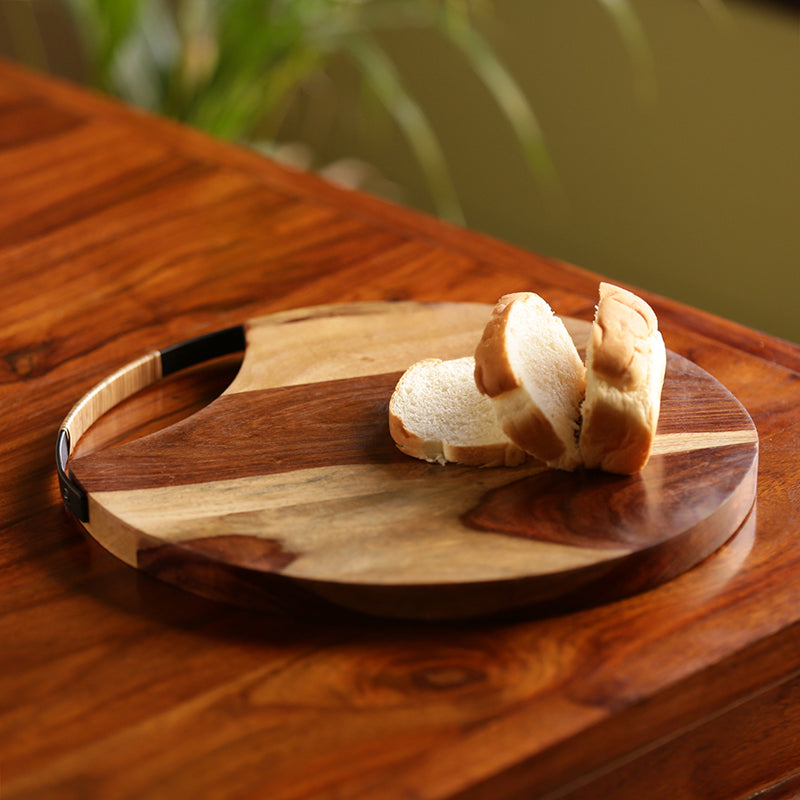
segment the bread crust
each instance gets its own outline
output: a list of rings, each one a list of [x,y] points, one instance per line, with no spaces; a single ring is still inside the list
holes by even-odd
[[[623,390],[632,390],[644,384],[649,373],[652,348],[651,338],[659,331],[656,316],[648,304],[632,292],[608,283],[601,283],[599,290],[600,299],[592,330],[592,339],[594,357],[592,367],[595,373],[609,384]]]
[[[629,408],[625,408],[607,398],[600,397],[595,401],[588,417],[584,418],[587,434],[581,436],[581,445],[584,458],[584,463],[587,468],[599,468],[606,472],[623,475],[635,474],[643,468],[649,459],[655,428],[650,418],[636,415]]]
[[[601,283],[599,301],[587,352],[587,392],[582,408],[582,425],[579,443],[585,466],[619,474],[633,474],[641,470],[648,461],[657,427],[666,361],[666,352],[654,312],[646,302],[631,292],[607,283]]]
[[[552,422],[530,396],[510,359],[509,335],[510,317],[515,304],[524,302],[535,296],[530,291],[505,294],[498,300],[486,325],[475,352],[475,381],[479,391],[493,399],[501,428],[513,442],[531,455],[552,467],[571,471],[581,466],[582,461],[576,440],[565,441],[558,433]],[[579,408],[575,406],[574,432],[577,437]],[[579,357],[575,350],[576,366],[583,370]]]
[[[508,358],[507,338],[508,320],[514,302],[525,299],[530,293],[524,292],[505,294],[498,300],[485,327],[475,352],[475,381],[479,391],[492,398],[520,387],[520,383]]]
[[[511,442],[469,446],[449,444],[440,440],[426,440],[407,430],[398,416],[390,411],[389,416],[390,434],[399,450],[409,456],[422,460],[443,465],[450,462],[467,466],[486,467],[502,466],[513,467],[522,464],[527,459],[527,454]]]
[[[502,419],[501,426],[508,438],[525,451],[551,466],[572,471],[581,463],[570,456],[564,443],[558,436],[549,420],[534,406],[528,401],[523,388],[497,396],[495,400],[499,407],[499,415]]]

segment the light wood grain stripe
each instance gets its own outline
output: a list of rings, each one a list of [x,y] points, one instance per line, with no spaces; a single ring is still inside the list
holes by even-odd
[[[314,307],[283,312],[249,321],[247,335],[247,348],[240,371],[226,394],[286,386],[370,376],[374,374],[405,370],[412,362],[425,358],[455,358],[473,354],[493,306],[480,303],[443,304],[376,302]],[[579,321],[573,321],[572,326],[586,334]]]
[[[308,579],[387,583],[431,583],[514,578],[601,563],[630,553],[629,547],[593,549],[469,529],[460,520],[462,514],[479,504],[486,492],[509,481],[509,471],[504,468],[481,470],[468,482],[463,478],[474,474],[474,468],[444,468],[421,464],[409,474],[402,464],[378,468],[367,465],[349,465],[175,487],[99,493],[92,496],[92,532],[122,559],[135,565],[135,553],[128,545],[141,532],[142,543],[150,537],[159,542],[182,543],[223,535],[255,536],[276,541],[297,557],[282,570],[285,574]],[[531,465],[513,471],[521,477],[539,469]]]
[[[94,422],[122,401],[161,378],[161,369],[160,352],[154,351],[123,367],[96,385],[79,400],[62,423],[61,429],[68,431],[72,443],[76,442]]]
[[[753,428],[744,430],[688,432],[657,434],[654,440],[651,455],[660,455],[741,444],[754,443],[758,441],[757,431]]]

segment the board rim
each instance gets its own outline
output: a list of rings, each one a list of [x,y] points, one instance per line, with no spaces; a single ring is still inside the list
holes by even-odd
[[[264,569],[234,564],[235,569],[258,575],[280,575],[282,579],[311,587],[317,594],[336,594],[340,589],[367,588],[421,594],[433,591],[447,592],[472,587],[490,588],[538,581],[542,576],[529,574],[446,580],[442,579],[416,581],[400,578],[395,582],[384,580],[377,583],[368,577],[360,581],[356,576],[339,579],[288,573],[270,568]],[[379,312],[390,304],[395,311],[410,306],[417,308],[449,307],[467,305],[477,307],[489,313],[492,304],[442,301],[430,303],[423,301],[370,301],[366,303],[355,302],[328,304],[288,310],[264,317],[259,317],[244,324],[245,331],[262,320],[279,316],[289,319],[307,317],[309,312],[321,316],[332,312],[336,315],[346,315],[348,311],[357,310],[366,313]],[[702,372],[724,391],[746,417],[754,436],[752,457],[741,483],[752,477],[752,484],[746,508],[733,528],[687,568],[701,562],[737,533],[752,511],[756,499],[758,472],[758,434],[748,411],[732,393],[711,375],[690,360],[669,350],[670,357],[683,360]],[[664,540],[658,540],[647,547],[636,550],[622,548],[613,558],[604,558],[592,563],[569,567],[554,574],[564,577],[589,572],[608,572],[634,555],[638,557],[664,545]],[[197,540],[183,541],[156,541],[152,547],[140,547],[141,541],[137,542],[134,554],[123,555],[117,552],[93,532],[91,523],[83,523],[89,534],[105,548],[136,568],[142,570],[139,555],[166,546],[197,555],[198,551],[193,546]],[[563,320],[576,323],[588,331],[591,325],[588,321],[562,315]],[[87,492],[91,505],[98,503],[103,492],[93,492],[90,488]],[[223,397],[240,377],[243,361],[230,384],[223,392]],[[150,537],[146,532],[140,531],[141,536]],[[685,536],[688,531],[681,531],[678,536]],[[703,524],[703,519],[693,527]]]

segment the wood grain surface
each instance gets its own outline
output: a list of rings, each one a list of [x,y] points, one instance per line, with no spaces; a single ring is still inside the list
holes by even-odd
[[[59,425],[77,398],[106,376],[145,353],[184,339],[290,309],[354,301],[490,302],[505,291],[536,290],[565,316],[591,319],[599,276],[282,168],[265,159],[5,64],[0,64],[0,474],[0,796],[5,800],[37,798],[386,798],[696,798],[706,800],[785,795],[797,786],[800,664],[800,348],[658,296],[643,294],[656,311],[668,349],[720,381],[751,415],[759,437],[757,502],[740,531],[711,558],[658,587],[599,606],[532,619],[426,623],[295,615],[284,594],[259,613],[210,601],[151,578],[108,553],[62,508],[52,453]],[[205,408],[236,376],[235,358],[162,380],[115,410],[114,419],[87,432],[78,454],[125,444]]]
[[[733,536],[748,515],[756,495],[757,432],[746,410],[711,375],[671,352],[653,457],[641,473],[624,478],[590,470],[566,473],[544,469],[534,458],[516,468],[479,469],[422,463],[398,452],[388,432],[388,402],[400,374],[415,361],[430,357],[458,358],[473,352],[491,312],[491,305],[468,303],[361,302],[297,309],[253,320],[246,324],[247,344],[239,374],[223,395],[184,421],[139,440],[72,459],[71,470],[89,496],[89,530],[97,541],[130,565],[217,599],[263,608],[254,587],[264,585],[268,603],[288,578],[294,585],[360,612],[396,617],[433,619],[462,618],[536,606],[540,613],[609,600],[653,587],[696,565]],[[565,318],[578,349],[584,349],[591,322]]]

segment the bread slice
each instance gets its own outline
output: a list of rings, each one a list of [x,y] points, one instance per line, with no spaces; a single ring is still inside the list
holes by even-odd
[[[578,445],[580,407],[585,391],[584,365],[564,324],[541,297],[531,291],[502,296],[494,308],[475,353],[475,381],[480,392],[491,398],[501,428],[516,445],[552,467],[571,471],[582,465],[582,459]]]
[[[647,303],[631,292],[607,283],[600,283],[599,300],[587,350],[587,388],[582,410],[582,425],[579,443],[585,466],[619,474],[632,474],[641,470],[648,461],[657,426],[666,362],[666,351],[662,336],[658,330],[656,315]]]
[[[400,450],[413,457],[442,464],[450,462],[476,466],[516,466],[525,460],[525,454],[506,437],[496,420],[491,401],[479,393],[474,382],[475,363],[472,356],[452,360],[426,359],[413,364],[400,378],[390,399],[389,422],[391,436]]]

